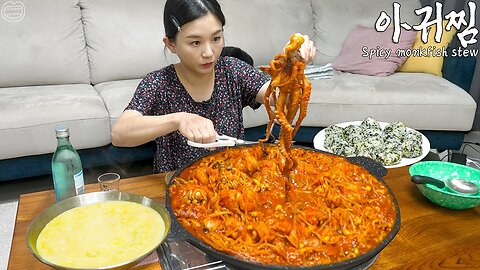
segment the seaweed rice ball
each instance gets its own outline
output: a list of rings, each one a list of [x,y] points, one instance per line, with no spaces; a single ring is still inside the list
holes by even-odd
[[[399,164],[403,158],[415,158],[422,155],[422,135],[417,131],[407,128],[403,122],[396,122],[384,125],[379,123],[373,117],[367,117],[359,124],[351,124],[343,128],[338,126],[332,125],[328,126],[325,130],[324,148],[335,154],[348,157],[361,156],[368,157],[381,163],[385,166],[390,166]]]
[[[348,142],[346,143],[352,144],[356,142],[357,141],[361,141],[363,138],[363,128],[357,125],[350,125],[345,128],[343,133],[346,141]]]
[[[418,131],[410,130],[408,131],[407,131],[404,137],[404,140],[411,140],[416,142],[420,144],[422,143],[422,138],[421,134]]]
[[[387,135],[386,133],[384,140],[383,149],[386,151],[393,150],[397,150],[401,152],[402,148],[402,139],[396,136],[392,135]]]
[[[383,165],[390,166],[397,164],[401,161],[402,157],[402,151],[400,150],[391,149],[380,153],[378,156],[379,159]]]
[[[402,140],[405,135],[407,131],[405,124],[401,122],[396,122],[394,123],[388,124],[383,130],[386,135],[393,136],[398,138]]]
[[[418,157],[422,154],[422,138],[420,134],[418,132],[414,131],[408,131],[405,135],[402,145],[402,151],[403,157],[409,158],[413,158]]]
[[[328,148],[332,147],[335,143],[340,141],[344,141],[343,134],[343,129],[344,128],[333,125],[329,125],[325,130],[325,134],[324,147],[328,149]]]
[[[382,129],[379,123],[375,119],[371,117],[366,117],[368,118],[364,119],[360,125],[361,128],[363,128],[364,132],[365,135],[370,136],[378,135],[382,133]]]
[[[357,156],[357,148],[354,146],[350,144],[345,144],[343,148],[342,155],[348,157],[352,157]]]
[[[335,141],[332,143],[333,144],[326,149],[330,150],[333,154],[339,155],[342,155],[344,150],[344,147],[348,146],[348,144],[345,140],[341,139],[343,140]]]
[[[376,159],[377,155],[381,152],[384,144],[384,137],[381,135],[371,135],[370,137],[366,137],[363,141],[362,143],[358,143],[359,147],[357,149],[357,154],[360,156],[365,156],[374,159]]]

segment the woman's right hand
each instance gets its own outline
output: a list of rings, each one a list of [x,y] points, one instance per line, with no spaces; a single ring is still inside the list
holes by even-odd
[[[213,122],[211,120],[195,114],[183,112],[180,116],[178,120],[179,125],[178,128],[179,132],[189,140],[194,142],[201,143],[210,143],[215,141],[217,134],[214,128]]]

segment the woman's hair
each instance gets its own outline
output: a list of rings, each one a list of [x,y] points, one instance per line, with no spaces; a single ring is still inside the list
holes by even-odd
[[[168,38],[173,41],[175,38],[177,33],[181,30],[181,26],[196,19],[206,15],[210,13],[216,16],[221,22],[223,27],[225,24],[225,18],[220,6],[216,0],[167,0],[164,10],[164,18],[163,16],[164,23],[165,33]]]
[[[233,46],[226,46],[222,48],[221,56],[229,56],[234,57],[243,61],[252,66],[254,66],[254,61],[253,59],[248,53],[241,49],[237,47]]]

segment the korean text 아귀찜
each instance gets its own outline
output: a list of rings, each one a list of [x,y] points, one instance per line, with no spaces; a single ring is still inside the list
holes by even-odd
[[[427,43],[428,33],[429,26],[436,25],[436,30],[434,38],[436,42],[440,42],[443,32],[443,21],[444,19],[448,21],[445,28],[448,32],[453,27],[459,31],[456,34],[463,48],[465,48],[470,44],[475,44],[477,41],[476,37],[479,31],[475,26],[476,3],[469,0],[468,5],[469,10],[468,23],[465,9],[458,12],[453,10],[443,17],[442,16],[443,4],[439,2],[435,2],[435,9],[431,6],[427,6],[415,10],[415,14],[419,16],[424,14],[424,18],[420,24],[412,26],[405,22],[401,22],[400,19],[401,5],[395,1],[393,4],[393,27],[394,29],[392,39],[394,43],[398,43],[400,37],[401,29],[422,31],[422,35],[421,38],[424,43]],[[383,10],[375,22],[375,29],[380,32],[384,32],[388,28],[392,21],[392,18]],[[434,12],[435,11],[434,19],[431,19]],[[466,26],[462,31],[461,26]]]

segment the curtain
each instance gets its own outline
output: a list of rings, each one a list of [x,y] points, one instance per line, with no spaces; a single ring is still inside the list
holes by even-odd
[[[464,10],[466,14],[465,18],[468,24],[470,15],[470,9],[467,3],[471,2],[476,4],[475,19],[475,26],[479,33],[476,35],[477,43],[473,44],[469,44],[465,49],[475,50],[480,51],[480,4],[480,0],[420,0],[422,6],[430,6],[435,7],[436,2],[442,3],[443,7],[443,16],[444,16],[454,9],[457,12]],[[470,94],[474,99],[477,103],[477,109],[475,118],[472,130],[480,130],[480,61],[480,55],[476,55],[476,65],[469,91]],[[461,47],[460,40],[456,37],[452,40],[451,47],[456,48]]]

